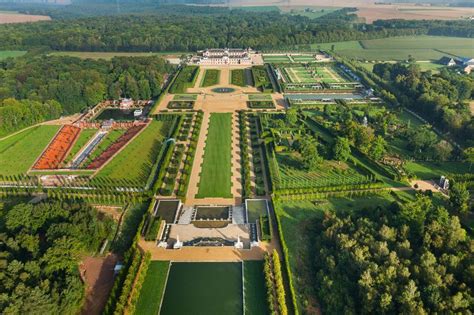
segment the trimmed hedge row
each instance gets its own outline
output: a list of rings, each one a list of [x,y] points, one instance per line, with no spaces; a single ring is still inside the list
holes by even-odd
[[[178,73],[174,80],[174,81],[168,91],[173,94],[185,93],[187,89],[194,86],[198,76],[200,70],[198,66],[184,66]]]
[[[141,290],[143,284],[151,261],[151,255],[148,251],[145,255],[141,265],[140,273],[138,274],[132,293],[131,292],[130,302],[127,308],[127,313],[130,314],[134,314]]]
[[[204,113],[200,110],[196,115],[194,127],[191,136],[190,143],[188,149],[185,154],[186,154],[184,165],[179,182],[179,185],[177,195],[179,197],[184,198],[186,194],[189,184],[193,162],[195,157],[195,152],[197,147],[197,143],[200,131]]]
[[[246,123],[246,113],[240,110],[239,115],[240,144],[241,164],[242,186],[243,190],[242,195],[244,198],[252,196],[251,183],[251,178],[250,174],[251,170],[249,158],[249,152],[247,142],[248,129]]]
[[[271,313],[271,314],[288,315],[288,309],[286,303],[286,297],[281,268],[280,258],[277,251],[273,250],[272,255],[268,254],[265,256],[264,269],[265,281],[267,289],[267,298]]]

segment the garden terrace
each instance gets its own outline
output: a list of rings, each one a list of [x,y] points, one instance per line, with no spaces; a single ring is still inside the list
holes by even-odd
[[[185,93],[187,89],[194,86],[198,76],[199,72],[199,66],[186,66],[181,69],[175,78],[169,90],[170,93],[174,94],[181,93]]]
[[[96,169],[100,168],[113,156],[125,146],[126,146],[128,142],[144,128],[146,127],[146,124],[140,124],[134,126],[130,128],[111,145],[96,158],[87,166],[87,169]]]
[[[72,146],[77,138],[79,134],[81,129],[77,127],[69,125],[66,125],[62,127],[34,165],[33,169],[38,170],[57,169],[66,156]]]

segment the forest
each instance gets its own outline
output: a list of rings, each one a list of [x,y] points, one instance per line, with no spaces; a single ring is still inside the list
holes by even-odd
[[[384,208],[354,213],[326,213],[324,218],[316,219],[311,223],[310,230],[313,256],[312,265],[314,272],[314,288],[322,307],[323,312],[331,314],[375,314],[390,313],[415,314],[468,313],[474,302],[474,255],[472,250],[473,242],[461,226],[457,215],[450,215],[447,209],[434,205],[430,197],[419,195],[416,200],[403,205],[397,204]],[[451,211],[456,214],[462,212],[453,203]]]
[[[116,57],[109,61],[103,60],[83,60],[78,58],[57,56],[28,56],[0,61],[0,100],[5,100],[0,103],[0,122],[6,122],[0,125],[0,135],[14,131],[45,120],[57,118],[61,115],[77,113],[105,99],[118,99],[122,97],[129,97],[135,99],[148,99],[156,97],[160,94],[165,75],[173,70],[173,66],[169,65],[164,59],[157,57]],[[20,101],[6,100],[10,98],[16,99]]]
[[[86,255],[96,254],[102,242],[112,231],[113,224],[111,219],[99,215],[95,209],[82,202],[67,202],[51,201],[34,204],[4,199],[0,205],[3,209],[0,213],[0,293],[0,314],[77,314],[80,310],[84,297],[84,285],[81,280],[78,268],[79,261]]]
[[[373,72],[391,85],[394,90],[392,91],[404,105],[419,113],[429,121],[433,122],[440,127],[443,131],[452,133],[456,137],[464,141],[472,146],[474,139],[474,122],[471,115],[469,107],[469,100],[474,97],[474,78],[470,76],[463,76],[447,69],[442,69],[439,74],[434,74],[430,72],[422,72],[417,64],[412,64],[407,65],[399,63],[395,64],[383,63],[374,65]]]
[[[351,14],[352,9],[342,9],[317,19],[285,14],[276,11],[268,12],[248,12],[241,10],[231,10],[223,13],[195,14],[187,14],[185,19],[180,13],[166,13],[94,17],[12,25],[0,25],[0,49],[30,49],[35,46],[56,50],[79,51],[140,51],[144,52],[155,51],[193,51],[210,47],[251,47],[257,49],[282,49],[294,47],[293,45],[380,38],[393,36],[427,34],[433,28],[445,25],[447,34],[459,36],[474,36],[460,31],[458,35],[454,34],[458,30],[473,28],[471,21],[458,21],[451,24],[435,23],[420,24],[410,27],[398,21],[377,25],[354,23],[355,14]],[[122,25],[128,25],[125,30]]]

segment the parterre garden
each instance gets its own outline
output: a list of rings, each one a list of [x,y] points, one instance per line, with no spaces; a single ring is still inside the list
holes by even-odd
[[[169,93],[176,94],[185,93],[188,88],[194,87],[196,81],[200,70],[199,66],[185,66],[178,73],[169,89]]]
[[[207,87],[211,86],[216,85],[219,83],[220,79],[220,75],[221,71],[217,69],[206,69],[201,83],[200,86],[203,87]]]

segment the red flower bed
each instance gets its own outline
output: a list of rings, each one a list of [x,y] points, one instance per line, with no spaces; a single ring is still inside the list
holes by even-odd
[[[62,161],[63,161],[69,149],[72,145],[80,133],[81,129],[77,127],[69,125],[64,125],[58,132],[55,137],[44,151],[39,159],[38,159],[33,168],[40,170],[53,169],[57,169]]]
[[[147,125],[143,124],[141,125],[135,125],[130,128],[112,144],[106,149],[96,158],[87,166],[87,169],[95,169],[99,168],[103,165],[115,154],[123,147],[138,133]]]

